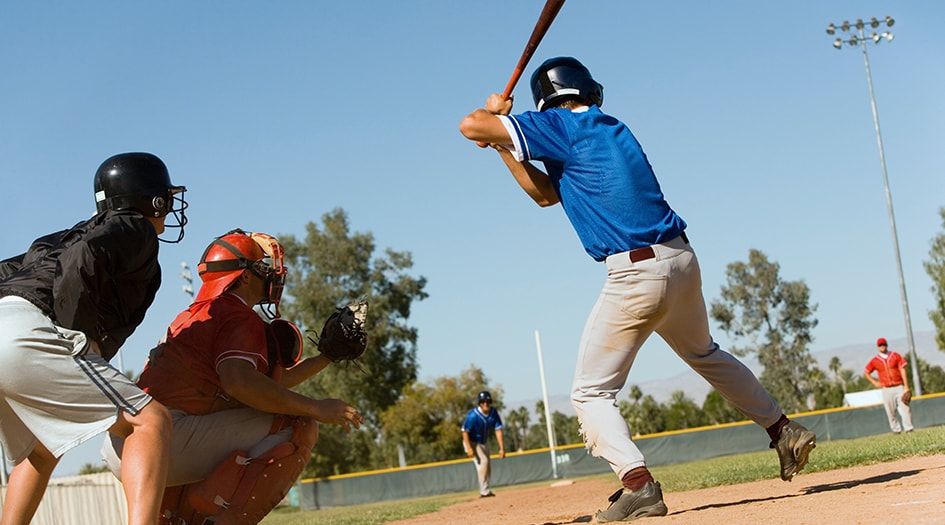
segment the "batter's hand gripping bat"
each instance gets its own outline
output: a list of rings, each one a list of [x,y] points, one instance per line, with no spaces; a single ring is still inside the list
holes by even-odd
[[[537,21],[532,33],[508,83],[503,93],[503,99],[508,100],[528,63],[565,1],[566,0],[546,0],[545,5]]]

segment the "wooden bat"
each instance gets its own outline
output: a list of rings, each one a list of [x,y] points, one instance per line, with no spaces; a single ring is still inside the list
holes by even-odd
[[[512,93],[524,70],[553,21],[566,0],[546,0],[545,5],[537,21],[532,33],[505,89],[503,93],[504,99],[508,100]]]

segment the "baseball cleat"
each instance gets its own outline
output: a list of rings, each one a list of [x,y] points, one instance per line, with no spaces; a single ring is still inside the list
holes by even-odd
[[[663,501],[661,487],[658,482],[648,482],[635,492],[622,488],[609,497],[610,505],[606,510],[598,511],[595,516],[598,523],[604,523],[618,521],[629,521],[648,516],[665,516],[668,510]]]
[[[789,481],[807,465],[809,453],[816,447],[816,435],[803,426],[792,421],[782,428],[778,441],[771,443],[770,447],[776,449],[779,457],[780,465],[780,475],[782,480]]]

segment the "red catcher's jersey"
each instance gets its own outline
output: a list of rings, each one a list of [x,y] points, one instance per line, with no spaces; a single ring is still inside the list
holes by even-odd
[[[217,366],[226,359],[244,359],[265,375],[269,371],[265,321],[236,295],[224,294],[210,301],[195,303],[177,317],[171,325],[165,340],[152,355],[138,382],[139,386],[164,405],[198,415],[233,407],[219,406],[217,393],[222,391]]]

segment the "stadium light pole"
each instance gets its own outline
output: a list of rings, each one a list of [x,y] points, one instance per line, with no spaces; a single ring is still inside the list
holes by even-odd
[[[180,262],[182,270],[180,275],[184,282],[182,286],[183,292],[191,297],[191,300],[194,297],[193,280],[191,271],[186,261]]]
[[[887,15],[882,22],[873,16],[867,23],[858,18],[854,24],[846,20],[838,26],[832,23],[828,25],[826,31],[828,35],[834,35],[839,31],[846,36],[834,39],[833,46],[839,50],[846,44],[852,47],[861,46],[864,59],[875,131],[876,134],[888,213],[892,235],[903,311],[909,350],[913,362],[912,371],[915,395],[922,395],[921,384],[919,378],[918,365],[900,253],[899,243],[887,173],[884,151],[867,50],[868,41],[877,44],[885,40],[889,42],[893,41],[893,34],[887,30],[880,33],[873,31],[868,38],[865,33],[866,25],[875,30],[884,24],[887,28],[894,26],[894,20]]]

